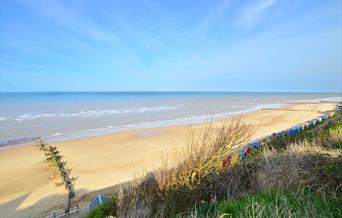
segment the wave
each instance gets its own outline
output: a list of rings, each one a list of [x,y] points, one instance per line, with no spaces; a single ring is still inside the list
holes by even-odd
[[[301,103],[299,102],[306,103],[312,103],[327,102],[331,102],[333,103],[338,102],[342,102],[342,96],[338,96],[334,97],[328,97],[322,98],[308,99],[300,100],[296,100],[286,101],[289,103]]]
[[[78,112],[70,113],[60,113],[56,114],[52,113],[32,114],[29,113],[27,114],[20,115],[14,118],[10,119],[5,117],[1,117],[0,121],[17,121],[19,122],[27,120],[46,119],[60,117],[66,117],[64,118],[73,117],[97,117],[105,115],[122,114],[135,114],[139,113],[156,112],[161,111],[172,110],[177,109],[183,107],[183,105],[178,105],[174,106],[161,106],[145,107],[135,108],[120,110],[108,109],[99,111],[89,110],[82,110]]]
[[[186,116],[175,119],[169,119],[146,122],[140,122],[122,125],[108,125],[101,128],[67,132],[58,131],[56,134],[41,136],[47,139],[54,141],[64,140],[96,135],[107,134],[115,132],[119,132],[133,130],[149,129],[167,126],[182,125],[202,123],[209,121],[224,119],[232,116],[267,108],[272,109],[279,108],[293,102],[311,102],[330,101],[335,102],[341,98],[339,97],[328,97],[330,98],[309,99],[294,101],[284,101],[275,103],[261,104],[249,102],[247,107],[241,110],[222,113],[211,114],[209,111],[208,114],[201,114]],[[184,105],[175,105],[171,106],[161,106],[145,107],[116,110],[111,109],[98,111],[86,110],[88,111],[83,110],[76,113],[65,113],[55,114],[51,113],[33,114],[26,114],[18,116],[12,120],[20,121],[34,119],[47,119],[55,117],[93,117],[111,114],[119,114],[142,113],[173,110],[184,107]],[[26,141],[26,139],[22,139],[18,140],[13,140],[8,143],[4,142],[7,140],[0,141],[0,146],[6,144],[15,144],[19,141]],[[2,116],[2,121],[9,121],[10,119]]]
[[[92,129],[84,130],[69,132],[57,132],[51,135],[41,136],[41,138],[52,141],[60,141],[79,138],[83,137],[99,135],[108,134],[115,132],[120,132],[134,130],[139,130],[156,128],[168,126],[182,125],[195,124],[203,123],[227,118],[233,116],[250,112],[258,110],[264,108],[277,108],[286,105],[286,103],[275,103],[273,104],[262,104],[255,107],[237,111],[224,113],[215,114],[195,115],[173,119],[168,119],[156,121],[135,123],[122,125],[109,125],[105,127],[101,128]],[[26,143],[38,137],[28,137],[26,138],[22,138],[6,140],[0,140],[0,147],[9,145]],[[162,109],[166,110],[167,109],[175,108],[175,106],[167,108],[163,106]],[[25,115],[24,118],[28,118]],[[152,109],[147,109],[150,111]],[[49,117],[52,115],[48,115]]]
[[[288,104],[285,103],[275,103],[271,104],[262,104],[252,108],[231,112],[215,114],[198,115],[194,115],[186,117],[147,122],[142,122],[138,123],[121,125],[113,126],[112,125],[102,128],[84,130],[73,132],[65,133],[63,134],[59,133],[43,137],[48,140],[56,141],[60,141],[79,138],[89,136],[100,135],[107,134],[115,132],[121,132],[133,130],[140,130],[156,128],[168,126],[182,125],[197,124],[224,119],[233,116],[255,111],[265,108],[273,109],[282,107]]]

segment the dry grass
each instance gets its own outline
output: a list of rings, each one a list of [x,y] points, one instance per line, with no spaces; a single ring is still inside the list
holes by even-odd
[[[210,190],[217,195],[209,200],[205,199],[205,210],[203,213],[203,204],[196,207],[193,207],[175,217],[341,217],[342,213],[342,151],[331,149],[327,150],[325,144],[321,144],[322,141],[318,140],[309,141],[304,139],[303,141],[289,144],[285,150],[278,150],[273,148],[265,147],[256,155],[241,163],[225,170],[220,175],[213,185],[216,189]],[[236,199],[243,199],[237,202]],[[230,212],[226,214],[226,209]],[[211,210],[210,214],[207,213]]]
[[[273,190],[289,190],[294,187],[302,187],[306,190],[328,194],[332,196],[342,196],[342,158],[341,149],[332,149],[326,146],[326,142],[342,143],[341,135],[338,131],[320,138],[316,137],[330,127],[341,121],[341,116],[319,126],[308,135],[303,134],[303,138],[297,138],[279,147],[264,146],[260,151],[254,152],[250,158],[236,165],[226,168],[222,168],[222,159],[230,152],[233,147],[246,144],[250,139],[256,129],[255,126],[248,125],[237,119],[230,123],[226,123],[221,128],[215,129],[209,124],[202,135],[193,134],[190,138],[189,146],[177,162],[171,163],[165,162],[164,168],[148,174],[142,179],[132,182],[116,192],[118,208],[118,217],[169,217],[173,214],[188,211],[202,201],[213,202],[222,199],[238,199],[262,192],[269,192]]]
[[[151,217],[149,216],[163,217],[168,216],[174,212],[185,210],[190,206],[203,199],[208,199],[212,198],[214,180],[219,179],[222,169],[222,161],[224,157],[228,155],[232,148],[246,144],[250,139],[256,130],[255,126],[246,124],[239,117],[216,129],[212,127],[211,123],[207,125],[204,132],[201,136],[193,132],[189,139],[188,147],[182,152],[182,156],[175,159],[178,161],[171,163],[165,162],[164,167],[156,172],[150,173],[143,178],[142,181],[136,181],[131,184],[129,188],[126,188],[119,193],[119,215],[125,217]]]

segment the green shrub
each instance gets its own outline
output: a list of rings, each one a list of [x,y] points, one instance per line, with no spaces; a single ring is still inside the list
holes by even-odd
[[[85,218],[103,218],[109,216],[117,216],[118,207],[117,206],[117,201],[114,195],[110,198],[109,198],[107,202],[98,206],[98,207],[94,209],[85,216]]]
[[[173,217],[188,217],[186,216],[195,217],[342,217],[342,197],[335,198],[312,192],[300,190],[301,191],[287,192],[282,192],[262,193],[255,195],[249,196],[240,200],[229,201],[225,201],[214,203],[203,203],[194,211],[187,214],[180,214]]]
[[[199,137],[193,134],[188,148],[171,167],[166,163],[164,168],[149,174],[142,179],[134,182],[127,186],[119,197],[119,217],[126,217],[209,217],[341,217],[341,198],[336,198],[342,194],[341,178],[342,160],[339,148],[336,143],[342,143],[341,124],[342,116],[336,116],[332,119],[322,122],[316,126],[305,130],[299,134],[290,136],[274,141],[267,141],[261,150],[253,150],[250,157],[245,160],[226,168],[222,168],[222,159],[231,151],[232,145],[242,145],[246,143],[254,131],[252,127],[240,121],[215,129],[210,126]],[[305,191],[285,192],[295,187],[305,187]],[[222,201],[227,198],[236,200],[234,201]],[[272,193],[265,193],[270,190],[279,191]],[[203,201],[215,203],[198,203]],[[248,195],[252,196],[241,199]],[[104,212],[99,215],[103,217]],[[251,194],[262,193],[257,195]]]

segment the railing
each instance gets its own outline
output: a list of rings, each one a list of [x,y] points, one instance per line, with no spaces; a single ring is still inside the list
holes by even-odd
[[[63,211],[55,211],[49,214],[42,217],[43,218],[61,218],[71,216],[75,216],[80,213],[80,210],[78,204],[76,207],[70,208],[69,212]]]

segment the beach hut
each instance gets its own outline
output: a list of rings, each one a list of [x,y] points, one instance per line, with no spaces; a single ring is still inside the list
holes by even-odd
[[[242,160],[246,158],[246,153],[244,149],[240,151],[239,152],[239,160]]]
[[[302,131],[302,126],[298,125],[295,126],[291,128],[290,127],[289,133],[290,135],[294,135]]]
[[[101,195],[99,195],[91,201],[88,206],[89,211],[91,211],[100,205],[104,203],[108,200],[105,196]]]
[[[269,135],[269,140],[274,141],[278,140],[277,139],[277,137],[276,133],[273,133],[270,137]]]
[[[280,131],[279,133],[275,133],[275,135],[277,139],[282,138],[282,133]]]
[[[324,114],[321,116],[323,120],[327,120],[329,117],[329,115],[325,113],[326,114]]]
[[[336,107],[336,113],[342,113],[342,104],[337,104]]]
[[[261,141],[262,140],[256,140],[258,141],[254,141],[249,144],[249,147],[253,149],[260,149],[262,144]]]
[[[302,130],[306,129],[306,123],[300,123],[302,124],[297,124],[302,127]]]
[[[238,163],[239,159],[239,152],[234,152],[232,155],[231,164],[233,165],[237,163]]]
[[[251,150],[250,146],[246,145],[248,146],[245,148],[246,157],[248,157],[250,154],[252,150]]]
[[[250,145],[246,145],[244,149],[240,150],[239,155],[239,160],[241,160],[247,158],[250,153],[251,153],[251,149]]]
[[[324,120],[322,116],[320,116],[316,119],[320,121],[318,122],[322,122]]]
[[[283,131],[282,130],[283,137],[285,137],[289,135],[289,131],[291,130],[288,129]]]
[[[283,131],[282,131],[276,134],[276,135],[278,138],[282,138],[286,137],[289,133],[289,130],[285,130]]]
[[[231,155],[229,153],[225,159],[224,157],[223,163],[223,167],[228,167],[230,164],[231,159]]]
[[[306,123],[306,127],[309,128],[314,126],[314,125],[313,121],[307,121]]]

